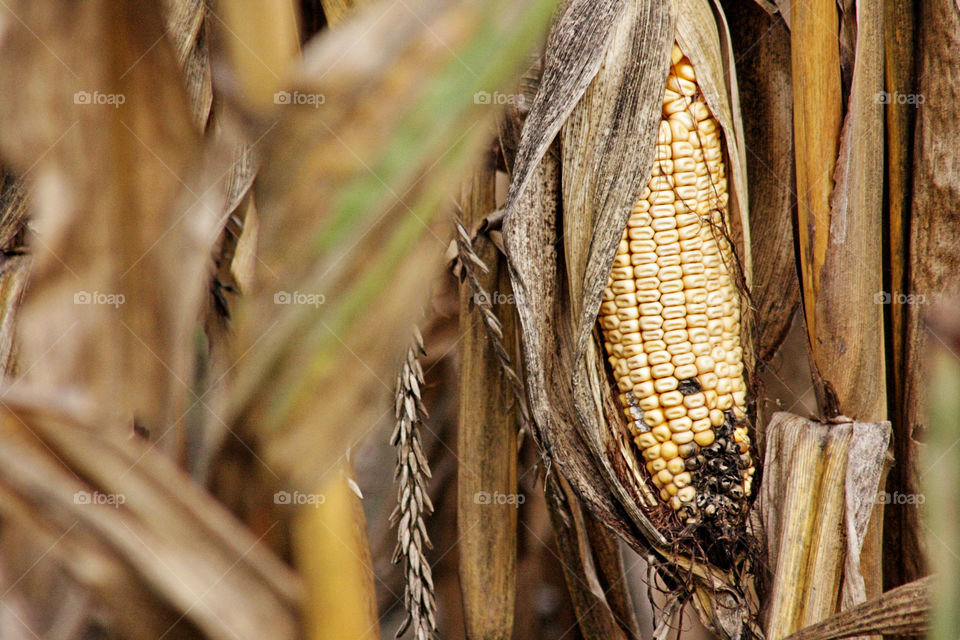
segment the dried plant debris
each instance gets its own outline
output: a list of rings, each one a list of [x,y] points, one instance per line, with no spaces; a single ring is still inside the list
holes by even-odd
[[[431,474],[428,462],[422,450],[420,428],[427,414],[422,401],[421,390],[424,383],[423,372],[418,357],[425,354],[422,338],[419,331],[415,331],[414,345],[410,347],[397,379],[395,413],[397,424],[390,443],[397,449],[397,465],[394,476],[398,484],[398,503],[391,517],[391,523],[397,527],[398,540],[392,560],[395,564],[402,560],[406,579],[404,600],[407,616],[395,635],[399,638],[412,625],[414,639],[421,640],[434,637],[436,630],[436,602],[431,567],[424,554],[424,549],[433,548],[426,530],[425,519],[434,511],[426,486]]]

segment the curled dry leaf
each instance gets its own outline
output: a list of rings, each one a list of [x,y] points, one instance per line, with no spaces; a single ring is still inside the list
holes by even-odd
[[[926,577],[890,590],[879,597],[838,613],[823,621],[788,636],[785,640],[833,640],[881,633],[885,635],[920,636],[926,633],[930,628],[930,591],[935,579],[931,577]]]
[[[130,608],[121,607],[120,616],[151,609],[149,599],[156,598],[191,621],[209,637],[223,639],[296,638],[301,586],[296,577],[215,500],[193,482],[156,448],[138,438],[120,437],[123,426],[90,404],[63,396],[40,395],[7,389],[0,420],[5,445],[0,451],[0,504],[7,512],[16,507],[25,522],[29,522],[57,537],[69,538],[90,562],[103,564],[105,575],[90,575],[91,566],[66,557],[63,562],[67,571],[79,571],[78,578],[107,603],[120,604],[119,587],[132,584]],[[143,619],[155,628],[164,620],[161,608]]]

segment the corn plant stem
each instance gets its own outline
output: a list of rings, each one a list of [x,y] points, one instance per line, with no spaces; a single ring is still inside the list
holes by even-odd
[[[803,590],[806,583],[808,566],[806,557],[809,553],[816,509],[818,478],[822,465],[822,450],[816,438],[810,437],[804,438],[802,432],[795,430],[790,438],[784,438],[784,449],[793,451],[795,472],[786,488],[783,511],[784,519],[780,524],[779,549],[774,580],[769,600],[770,612],[768,616],[766,636],[769,640],[779,640],[798,628],[803,606]]]
[[[817,504],[816,519],[810,537],[812,546],[807,573],[807,582],[802,600],[804,604],[801,627],[810,625],[827,617],[836,610],[843,576],[843,568],[846,545],[844,529],[845,515],[845,494],[844,487],[851,432],[835,437],[829,435],[819,479],[822,486]]]
[[[352,465],[345,461],[324,483],[313,497],[316,503],[300,507],[293,528],[295,554],[306,592],[303,623],[307,640],[333,640],[339,638],[355,638],[359,640],[376,640],[380,638],[374,586],[374,578],[366,522],[361,499],[354,490]]]
[[[516,584],[517,524],[517,417],[509,383],[503,372],[495,344],[498,338],[490,333],[477,299],[481,296],[469,282],[463,282],[460,293],[460,328],[462,336],[459,343],[458,510],[457,519],[460,557],[459,570],[466,634],[469,640],[505,640],[512,637]],[[496,298],[487,300],[499,310],[501,341],[511,345],[515,336],[513,308],[509,303],[509,280],[503,257],[489,239],[480,236],[473,244],[473,251],[489,268],[472,276],[488,291],[492,291]],[[465,182],[461,199],[464,222],[472,228],[495,208],[496,171],[493,153],[487,153]]]

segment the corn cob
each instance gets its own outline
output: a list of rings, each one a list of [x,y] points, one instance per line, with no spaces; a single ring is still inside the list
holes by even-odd
[[[674,45],[651,179],[629,217],[604,294],[599,317],[605,347],[631,433],[662,500],[671,506],[682,522],[693,524],[720,518],[735,519],[742,515],[754,473],[746,422],[746,398],[741,347],[739,296],[729,270],[734,263],[731,246],[723,232],[728,200],[720,127],[701,96],[691,61]]]

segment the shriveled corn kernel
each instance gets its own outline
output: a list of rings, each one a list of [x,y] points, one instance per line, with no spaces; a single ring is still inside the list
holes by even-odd
[[[650,447],[655,445],[657,441],[651,432],[646,432],[641,434],[636,437],[635,441],[638,447],[642,449],[646,449]]]
[[[653,428],[652,432],[657,441],[664,442],[670,439],[671,433],[669,429],[666,425],[660,425],[660,426]]]

